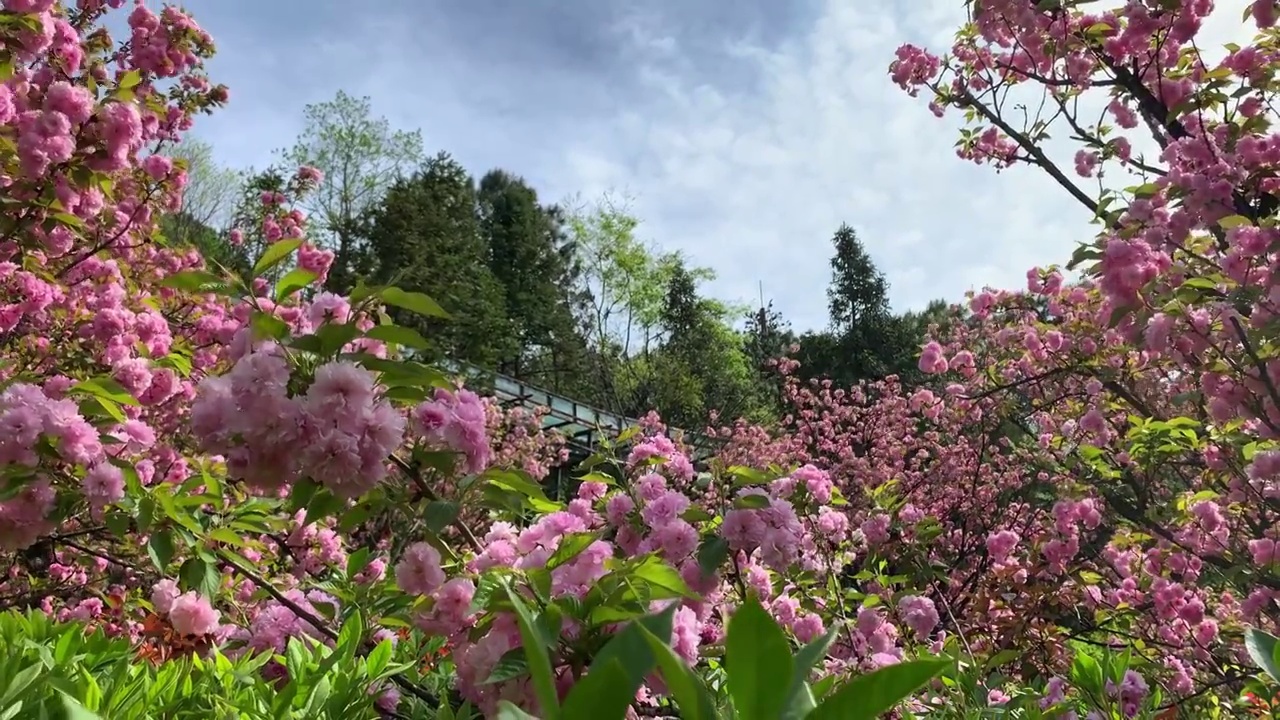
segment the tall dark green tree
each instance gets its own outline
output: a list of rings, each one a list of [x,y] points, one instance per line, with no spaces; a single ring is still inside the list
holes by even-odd
[[[183,189],[181,204],[175,211],[166,213],[160,217],[158,223],[163,234],[173,245],[196,247],[207,261],[238,271],[247,269],[248,260],[244,251],[228,242],[228,230],[241,195],[246,178],[244,174],[220,165],[215,160],[212,146],[197,138],[188,135],[166,152],[187,172],[187,182]]]
[[[502,170],[492,170],[480,180],[478,194],[479,221],[482,234],[487,242],[489,267],[504,289],[506,316],[510,322],[514,342],[509,355],[500,359],[497,370],[557,390],[570,378],[579,376],[581,370],[574,362],[585,348],[585,340],[574,313],[572,295],[565,290],[573,286],[572,254],[563,248],[567,241],[559,211],[539,204],[536,192],[521,178]]]
[[[197,237],[207,238],[209,232],[221,233],[226,230],[245,179],[244,174],[217,164],[212,146],[198,138],[187,136],[166,153],[186,169],[187,178],[179,208],[162,219],[166,236],[173,241],[190,244],[195,243]]]
[[[667,335],[657,355],[659,366],[665,371],[657,375],[660,390],[668,391],[678,386],[678,395],[660,392],[659,408],[672,422],[697,431],[707,424],[710,412],[715,411],[728,420],[754,415],[768,403],[745,348],[745,337],[729,325],[730,320],[741,315],[721,302],[700,295],[697,276],[681,262],[675,265],[667,281],[667,290],[662,309],[662,323]],[[681,385],[673,382],[673,378],[686,378]]]
[[[863,328],[869,329],[883,323],[891,313],[888,297],[888,284],[882,272],[877,268],[852,228],[843,223],[832,238],[834,251],[830,264],[832,271],[832,280],[827,292],[829,315],[832,328],[838,335],[845,335]]]
[[[826,376],[842,386],[880,379],[891,374],[904,375],[913,372],[920,341],[914,325],[893,314],[888,299],[888,283],[849,225],[842,225],[833,236],[832,279],[827,293],[830,324],[828,331],[806,333],[800,340],[801,372],[807,377]]]
[[[556,287],[559,306],[567,312],[563,315],[555,314],[555,321],[551,326],[551,344],[543,349],[534,360],[531,378],[550,378],[551,387],[587,402],[595,402],[600,398],[601,388],[592,379],[591,364],[596,361],[591,345],[589,323],[591,298],[586,286],[586,274],[576,241],[570,230],[570,214],[560,205],[547,205],[542,208],[547,218],[548,241],[555,249],[562,275]]]
[[[951,311],[951,304],[942,299],[936,299],[929,302],[924,309],[917,311],[909,311],[901,315],[901,319],[912,336],[920,338],[922,342],[926,339],[931,325],[938,325],[941,330],[945,330],[947,323],[952,320]]]
[[[368,215],[365,230],[376,264],[375,281],[426,293],[454,316],[449,321],[434,321],[408,313],[392,313],[397,322],[417,329],[436,345],[431,354],[461,360],[492,369],[502,358],[510,357],[516,344],[509,318],[502,284],[490,270],[488,245],[482,233],[477,213],[477,195],[474,182],[463,167],[444,152],[426,162],[417,174],[392,185],[380,204]]]
[[[747,316],[744,329],[742,333],[744,352],[762,403],[761,410],[771,412],[775,416],[784,409],[782,379],[771,362],[785,355],[790,355],[792,346],[798,343],[798,337],[782,314],[774,308],[771,300]]]
[[[752,368],[763,374],[773,374],[769,367],[769,361],[774,360],[788,353],[792,345],[799,339],[788,322],[780,312],[775,309],[771,301],[747,315],[744,332],[744,350]]]
[[[198,249],[208,265],[226,268],[238,273],[243,273],[250,268],[249,258],[243,248],[233,245],[229,240],[228,231],[218,231],[183,211],[163,215],[158,222],[161,231],[170,242],[178,246],[189,246]]]

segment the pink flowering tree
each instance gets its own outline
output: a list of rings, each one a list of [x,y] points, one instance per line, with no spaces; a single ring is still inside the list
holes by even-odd
[[[1054,652],[1066,638],[1124,650],[1146,678],[1117,703],[1129,715],[1138,696],[1161,690],[1171,710],[1223,687],[1228,694],[1254,673],[1239,638],[1247,625],[1273,628],[1277,618],[1276,512],[1280,509],[1276,436],[1280,423],[1280,365],[1276,361],[1277,255],[1274,110],[1275,2],[1250,2],[1242,38],[1257,30],[1252,42],[1208,48],[1199,35],[1215,6],[1196,0],[1107,6],[1081,2],[985,1],[969,3],[970,19],[945,57],[903,45],[890,69],[893,80],[913,95],[925,93],[935,114],[959,113],[967,123],[957,146],[960,157],[998,168],[1024,163],[1044,171],[1095,217],[1100,233],[1071,258],[1080,280],[1069,280],[1056,267],[1030,270],[1026,292],[983,291],[972,298],[966,320],[922,349],[921,369],[940,378],[937,386],[908,395],[888,387],[846,403],[831,389],[816,389],[801,403],[802,449],[783,444],[779,451],[821,452],[865,492],[868,516],[860,527],[869,543],[889,543],[891,563],[915,556],[937,566],[931,597],[946,601],[949,627],[975,650],[1042,647],[1034,672],[1068,671]],[[921,422],[875,437],[894,422],[878,413],[886,396]],[[1057,163],[1050,133],[1072,137],[1069,163]],[[1042,115],[1009,112],[1011,101],[1044,110]]]
[[[412,356],[428,339],[388,320],[388,306],[445,320],[449,314],[426,295],[394,287],[358,287],[346,298],[318,291],[334,256],[306,240],[306,219],[294,204],[321,180],[314,168],[298,168],[229,239],[245,245],[246,267],[225,268],[163,238],[156,219],[179,204],[187,169],[167,155],[199,115],[227,101],[227,92],[202,74],[213,41],[183,10],[134,4],[128,11],[128,39],[113,40],[100,21],[123,0],[3,0],[0,66],[0,381],[0,595],[5,609],[0,633],[24,654],[0,664],[0,715],[58,710],[134,718],[140,696],[166,717],[372,717],[509,712],[517,706],[558,718],[560,699],[581,704],[608,675],[595,672],[600,653],[646,628],[678,670],[716,649],[731,611],[749,601],[745,637],[783,638],[771,661],[790,662],[792,645],[830,635],[827,619],[776,595],[776,576],[798,571],[829,579],[840,564],[842,525],[829,482],[813,468],[767,486],[758,470],[718,471],[701,486],[685,450],[659,433],[630,437],[617,464],[606,447],[568,504],[549,500],[537,482],[563,455],[563,440],[542,433],[540,413],[504,412]],[[680,678],[630,652],[618,717],[671,702],[661,678]],[[805,674],[825,655],[822,644],[799,675],[776,674],[788,696],[815,705]],[[940,668],[903,665],[908,693]],[[829,684],[815,696],[847,704]],[[748,644],[731,657],[760,656]],[[739,704],[752,693],[737,680]],[[781,626],[760,607],[769,601]]]

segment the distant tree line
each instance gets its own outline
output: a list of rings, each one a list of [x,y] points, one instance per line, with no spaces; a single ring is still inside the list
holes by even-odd
[[[184,206],[163,221],[170,241],[195,245],[224,265],[243,268],[248,252],[266,240],[260,236],[261,195],[283,185],[283,169],[305,164],[321,168],[326,179],[306,204],[313,239],[336,253],[325,289],[345,294],[361,279],[368,284],[392,283],[429,294],[455,316],[450,322],[432,322],[417,316],[396,317],[397,322],[412,325],[433,342],[431,354],[472,363],[615,413],[635,417],[655,409],[672,425],[695,430],[704,427],[714,411],[723,421],[743,417],[766,422],[779,414],[779,388],[768,362],[797,344],[804,377],[826,377],[843,386],[896,374],[909,383],[922,382],[915,363],[927,326],[945,315],[945,303],[937,300],[921,313],[894,314],[888,302],[888,284],[850,226],[841,226],[833,235],[832,278],[828,290],[829,326],[797,334],[771,304],[756,309],[729,304],[703,294],[702,285],[716,276],[712,269],[693,266],[680,253],[664,251],[640,239],[639,221],[620,200],[608,197],[575,206],[546,203],[521,176],[501,168],[488,171],[478,181],[449,154],[426,155],[420,133],[393,130],[386,119],[373,117],[369,101],[339,92],[333,100],[305,108],[306,126],[294,145],[279,152],[279,166],[239,172],[218,167],[208,146],[189,138],[177,150],[187,161],[190,179]],[[232,227],[243,232],[240,244],[230,242]]]

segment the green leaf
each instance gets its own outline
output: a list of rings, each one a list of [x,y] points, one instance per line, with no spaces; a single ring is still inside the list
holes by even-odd
[[[89,416],[97,416],[95,408],[99,410],[119,423],[125,423],[127,418],[118,404],[104,398],[88,398],[81,406],[82,414]]]
[[[429,350],[431,346],[430,342],[414,329],[393,324],[377,325],[365,332],[365,337],[372,339],[420,350]]]
[[[1087,261],[1100,259],[1102,255],[1098,249],[1091,244],[1081,244],[1076,249],[1066,267],[1069,270],[1074,270]]]
[[[93,379],[88,379],[78,382],[67,391],[87,394],[99,399],[107,400],[113,403],[122,405],[139,406],[139,401],[115,380],[107,377],[100,377]]]
[[[303,240],[299,238],[278,241],[269,246],[253,267],[253,277],[258,277],[282,262],[303,244]]]
[[[192,590],[205,597],[214,597],[221,584],[221,576],[218,571],[216,565],[198,557],[191,557],[184,562],[179,571],[179,579],[181,587],[185,590]]]
[[[1097,660],[1085,653],[1077,651],[1075,655],[1070,675],[1071,683],[1082,689],[1099,696],[1104,692],[1104,684],[1103,671]]]
[[[346,502],[336,496],[326,488],[319,487],[308,503],[304,521],[304,525],[312,523],[336,513],[346,507]]]
[[[118,85],[119,89],[131,89],[137,86],[141,83],[141,74],[137,69],[127,71],[121,78]]]
[[[952,664],[950,660],[939,660],[935,659],[906,662],[888,666],[855,678],[836,691],[807,716],[805,720],[874,720],[893,708]]]
[[[586,474],[577,479],[582,483],[593,482],[603,483],[607,486],[617,486],[617,480],[612,476],[602,472],[594,471]]]
[[[540,720],[535,716],[531,715],[509,701],[503,699],[499,704],[496,716],[496,720]]]
[[[652,587],[666,591],[663,596],[668,597],[696,598],[697,596],[687,584],[676,569],[656,556],[651,555],[638,565],[633,568],[630,573],[631,577],[645,582]],[[660,596],[654,595],[650,599],[660,599]]]
[[[796,654],[790,688],[785,705],[787,711],[783,718],[802,718],[813,709],[814,700],[807,683],[812,669],[826,657],[827,652],[837,635],[838,628],[832,627],[822,636],[806,645]]]
[[[61,717],[64,720],[103,720],[98,714],[91,711],[78,701],[69,695],[60,691],[61,696],[63,713]]]
[[[368,547],[361,547],[348,555],[347,563],[345,569],[345,574],[348,579],[353,578],[358,575],[370,564],[373,559],[373,554]]]
[[[540,486],[526,479],[520,473],[506,470],[488,470],[481,476],[490,487],[517,495],[521,504],[539,513],[550,513],[561,509],[561,504],[549,500]]]
[[[22,692],[36,680],[44,666],[40,664],[34,664],[19,672],[10,679],[4,693],[0,698],[0,710],[6,709],[14,702],[20,699]],[[22,658],[21,652],[17,657]]]
[[[256,338],[279,341],[288,336],[289,332],[289,326],[284,320],[274,315],[255,310],[251,315],[250,326]]]
[[[368,672],[371,677],[378,677],[388,665],[392,657],[393,651],[392,643],[391,639],[385,639],[378,643],[373,650],[369,652],[366,658],[366,667]]]
[[[381,291],[380,298],[384,303],[405,309],[424,316],[448,320],[451,316],[434,300],[425,294],[417,292],[408,292],[396,287],[387,287]]]
[[[727,686],[739,718],[743,720],[778,720],[784,708],[793,673],[793,661],[790,645],[782,630],[756,599],[752,598],[745,602],[734,612],[729,621],[726,642],[726,654]]]
[[[984,664],[984,668],[985,672],[989,673],[1013,661],[1023,657],[1023,653],[1015,649],[1009,649],[996,654],[987,660]]]
[[[424,522],[429,530],[438,533],[459,517],[461,506],[455,502],[438,500],[430,502],[424,510],[423,515]]]
[[[1185,287],[1212,290],[1216,290],[1219,284],[1212,279],[1205,277],[1191,277],[1183,281],[1179,287]]]
[[[221,527],[215,529],[209,533],[209,539],[234,547],[244,547],[246,543],[244,538],[240,534],[228,527]]]
[[[527,657],[523,648],[518,647],[504,654],[493,667],[488,676],[481,684],[486,685],[504,682],[525,676],[530,672]]]
[[[593,667],[598,663],[602,664],[616,658],[628,672],[628,687],[634,692],[644,680],[645,676],[653,669],[657,661],[645,637],[645,631],[660,639],[672,637],[674,613],[678,607],[678,603],[674,603],[659,613],[638,618],[630,622],[601,648],[592,662]]]
[[[541,486],[515,471],[499,470],[490,470],[485,473],[484,477],[491,484],[523,495],[530,498],[546,499],[545,492]]]
[[[107,513],[105,519],[105,523],[108,529],[114,534],[118,536],[123,536],[129,533],[131,525],[131,518],[126,514],[120,511],[113,510]]]
[[[416,386],[400,385],[395,385],[387,388],[382,394],[385,398],[390,400],[412,404],[417,404],[427,400],[433,395],[425,388]]]
[[[171,531],[163,530],[152,534],[148,540],[147,549],[150,557],[158,570],[163,573],[172,559],[174,552],[174,546]]]
[[[695,505],[685,510],[680,516],[681,519],[692,524],[712,520],[714,516],[702,508]]]
[[[1114,329],[1119,326],[1122,321],[1128,316],[1134,313],[1136,309],[1136,305],[1131,304],[1120,306],[1113,309],[1108,321],[1108,328]]]
[[[1133,193],[1136,198],[1148,198],[1153,196],[1159,192],[1159,186],[1154,183],[1147,183],[1143,185],[1131,188],[1127,188],[1127,190]]]
[[[559,703],[552,668],[545,641],[540,635],[531,613],[514,589],[508,584],[504,588],[517,616],[522,641],[530,669],[533,686],[541,707],[544,720],[557,720],[559,716]]]
[[[571,533],[560,538],[559,543],[555,552],[548,561],[545,566],[547,570],[552,570],[570,562],[583,552],[600,537],[595,533]]]
[[[668,644],[642,626],[637,626],[655,657],[659,670],[671,697],[678,704],[681,720],[717,720],[715,703],[707,688],[700,678]]]
[[[736,509],[761,509],[770,506],[770,498],[766,495],[752,494],[739,497],[733,501],[733,507]]]
[[[224,280],[217,275],[204,270],[192,269],[178,272],[167,276],[160,281],[159,286],[194,292],[214,292],[226,287]]]
[[[769,483],[772,479],[769,475],[758,469],[747,466],[732,466],[727,469],[727,473],[733,476],[733,484],[736,486],[743,486],[760,485]]]
[[[627,690],[628,675],[620,662],[615,658],[601,666],[593,665],[583,678],[578,680],[565,700],[561,717],[565,720],[623,720],[629,707],[635,699],[635,689]]]
[[[1250,657],[1256,665],[1275,681],[1280,682],[1280,668],[1277,664],[1277,638],[1262,630],[1252,627],[1245,630],[1245,647]]]
[[[288,507],[290,514],[294,513],[298,510],[307,507],[315,496],[321,489],[320,485],[309,478],[305,478],[293,484],[289,498]]]
[[[277,283],[275,293],[276,302],[281,302],[296,292],[310,285],[318,279],[318,273],[298,267],[292,270],[282,277]]]
[[[363,638],[365,630],[364,619],[359,609],[357,607],[341,627],[334,652],[343,654],[348,660],[353,658]]]
[[[342,358],[351,360],[368,370],[382,374],[381,381],[386,384],[401,385],[413,385],[434,388],[451,389],[455,387],[453,381],[444,373],[421,363],[404,360],[394,360],[376,357],[366,353],[348,353]]]
[[[1237,227],[1246,226],[1252,226],[1252,221],[1247,217],[1240,215],[1231,215],[1223,218],[1218,221],[1218,225],[1224,229],[1230,230]]]
[[[547,641],[549,649],[555,649],[563,628],[564,610],[553,601],[545,606],[544,610],[536,619],[540,635]],[[535,571],[545,575],[550,582],[550,572],[544,568]],[[549,595],[549,586],[547,592]]]
[[[819,680],[811,686],[811,693],[815,698],[820,699],[827,697],[835,687],[839,677],[835,675],[829,675]]]
[[[335,323],[328,323],[319,327],[314,333],[297,338],[291,343],[292,347],[326,357],[335,353],[360,336],[361,332],[354,323],[339,324]]]
[[[371,287],[365,284],[363,279],[357,279],[356,285],[348,294],[349,302],[353,305],[358,305],[364,300],[379,294],[386,287],[382,286],[375,286]]]

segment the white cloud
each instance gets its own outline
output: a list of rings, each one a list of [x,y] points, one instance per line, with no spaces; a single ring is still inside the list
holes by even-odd
[[[898,310],[921,307],[933,298],[959,299],[968,288],[1021,285],[1030,266],[1065,261],[1077,242],[1091,236],[1088,213],[1040,171],[1019,167],[999,174],[955,157],[957,119],[936,120],[922,98],[909,98],[891,83],[886,70],[898,45],[908,41],[944,52],[963,19],[963,0],[817,0],[807,25],[765,34],[753,26],[732,39],[720,28],[685,33],[684,14],[704,7],[695,2],[664,15],[655,10],[603,20],[566,7],[552,18],[534,14],[510,28],[471,17],[472,25],[451,25],[440,4],[389,3],[386,12],[354,24],[344,5],[318,1],[306,27],[283,35],[234,7],[250,0],[190,0],[226,53],[214,61],[214,75],[232,85],[232,106],[196,127],[231,165],[263,165],[299,131],[303,104],[330,98],[337,89],[372,97],[374,111],[404,129],[422,128],[427,147],[450,150],[476,174],[497,165],[527,176],[547,199],[580,193],[589,197],[613,189],[633,195],[644,235],[667,249],[679,249],[720,275],[708,289],[726,300],[754,302],[762,281],[766,295],[801,329],[824,325],[830,237],[842,221],[853,225],[892,284],[891,299]],[[1247,34],[1238,18],[1247,0],[1224,0],[1200,38],[1210,48]],[[1071,168],[1070,145],[1057,140],[1055,157]],[[565,48],[565,37],[580,39],[582,47]],[[580,15],[584,28],[561,26]],[[545,26],[536,31],[525,26],[539,17]]]
[[[922,99],[910,99],[890,82],[885,71],[898,45],[907,40],[944,51],[963,18],[961,1],[826,0],[808,32],[774,50],[736,41],[724,50],[757,73],[753,89],[746,92],[732,84],[697,84],[669,68],[670,37],[642,71],[650,90],[644,102],[600,123],[574,143],[559,184],[577,188],[617,185],[630,189],[649,235],[665,246],[680,249],[720,273],[711,289],[729,299],[754,301],[759,280],[780,309],[803,328],[823,325],[831,234],[842,221],[853,225],[892,284],[892,301],[897,309],[917,308],[938,297],[956,300],[971,287],[1021,285],[1030,266],[1066,261],[1077,242],[1092,236],[1088,213],[1042,172],[1020,167],[998,174],[955,157],[956,119],[935,120]],[[1224,2],[1202,36],[1202,46],[1215,46],[1245,34],[1237,19],[1244,0]],[[1070,145],[1054,143],[1059,157],[1070,172]],[[619,160],[625,153],[639,155],[633,163]],[[649,42],[635,29],[639,45]]]

